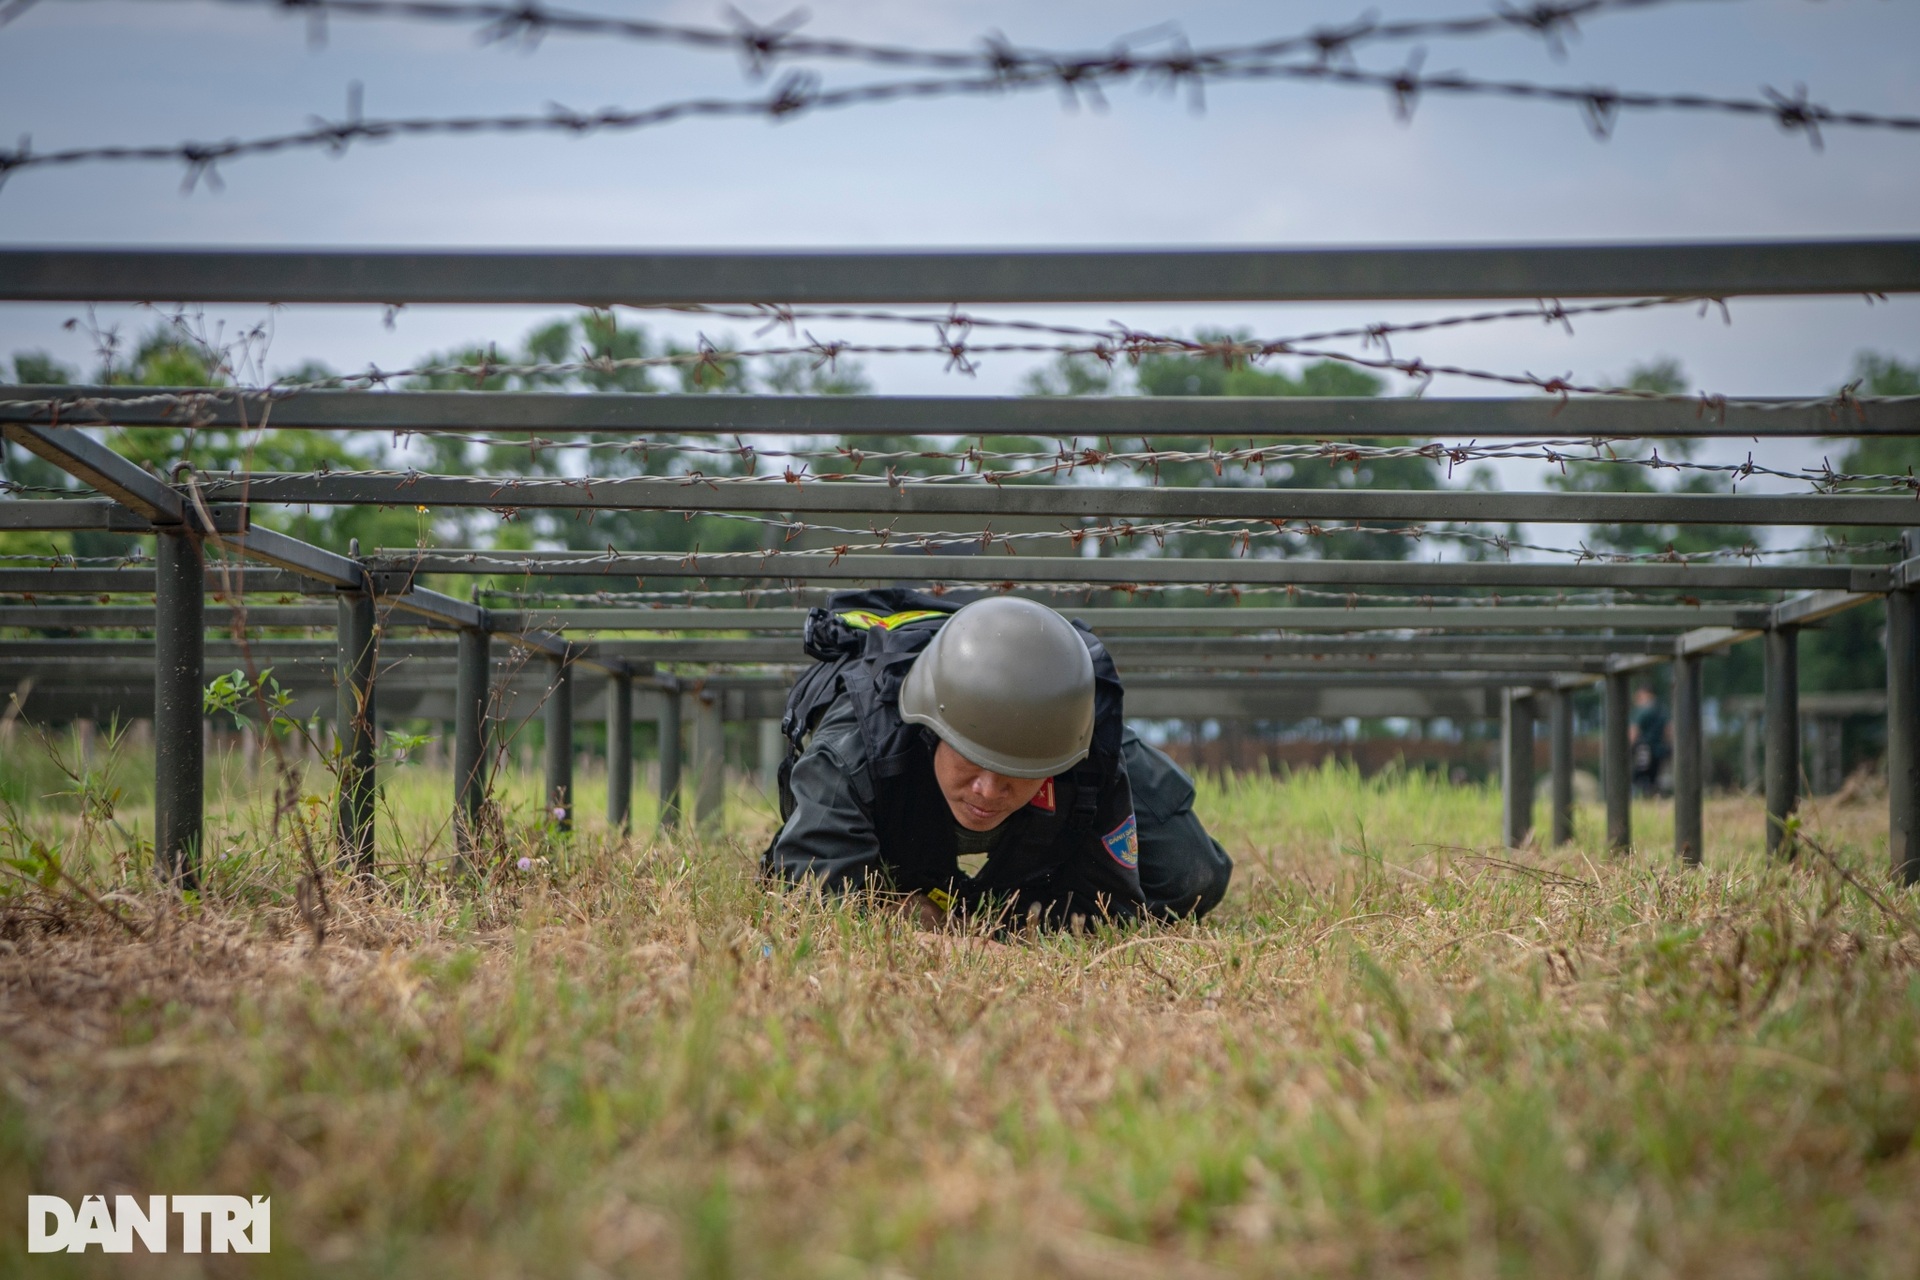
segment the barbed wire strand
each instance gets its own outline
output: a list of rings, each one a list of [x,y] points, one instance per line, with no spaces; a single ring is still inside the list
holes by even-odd
[[[976,445],[964,449],[870,449],[844,444],[830,448],[794,449],[737,442],[731,446],[672,441],[622,442],[445,431],[433,436],[502,451],[526,450],[536,462],[542,453],[603,452],[649,460],[655,456],[736,458],[755,468],[761,460],[850,463],[856,470],[816,472],[814,480],[876,479],[858,470],[867,463],[888,464],[923,461],[952,461],[971,466],[974,470],[913,476],[889,483],[926,483],[977,478],[998,482],[1079,474],[1101,475],[1109,467],[1152,476],[1158,486],[1160,468],[1200,463],[1211,468],[1216,479],[1232,471],[1263,478],[1268,467],[1315,460],[1338,466],[1374,461],[1417,459],[1446,464],[1449,479],[1458,467],[1474,461],[1537,461],[1566,470],[1570,464],[1684,471],[1729,477],[1732,484],[1757,476],[1807,483],[1817,492],[1920,492],[1920,479],[1909,473],[1853,473],[1836,470],[1824,458],[1820,466],[1789,470],[1760,463],[1751,457],[1732,463],[1698,462],[1686,457],[1624,455],[1606,438],[1515,441],[1486,445],[1476,442],[1383,446],[1341,441],[1205,449],[1125,449],[1070,441],[1050,451],[998,450]],[[716,481],[773,478],[773,473],[755,470],[747,475],[713,476]],[[1036,466],[987,468],[989,463],[1040,463]],[[682,471],[667,476],[705,477],[705,473]],[[398,430],[395,440],[404,442],[415,433]],[[602,476],[581,483],[605,484],[611,477]]]
[[[229,7],[275,10],[307,19],[311,39],[324,39],[326,20],[336,17],[473,25],[482,43],[517,43],[527,48],[551,34],[603,37],[739,54],[751,76],[764,75],[786,60],[829,60],[940,71],[1101,68],[1129,56],[1139,62],[1134,44],[1168,44],[1176,51],[1159,59],[1172,67],[1196,62],[1206,65],[1307,53],[1331,60],[1373,43],[1469,38],[1515,31],[1541,38],[1556,55],[1564,52],[1565,39],[1579,34],[1578,21],[1607,14],[1669,7],[1680,0],[1574,0],[1495,8],[1491,13],[1386,23],[1369,14],[1351,22],[1243,44],[1191,48],[1171,23],[1129,39],[1124,36],[1101,49],[1076,53],[1019,47],[997,32],[981,37],[978,49],[936,49],[799,33],[807,18],[804,9],[772,23],[758,23],[730,9],[731,26],[721,27],[637,19],[531,3],[507,4],[443,2],[439,0],[218,0]],[[0,13],[0,26],[30,9],[36,0],[17,0]]]
[[[1237,602],[1246,597],[1329,600],[1351,607],[1368,604],[1430,608],[1438,612],[1587,604],[1639,603],[1699,607],[1704,602],[1688,593],[1612,589],[1592,592],[1544,591],[1529,594],[1524,590],[1479,596],[1456,596],[1317,589],[1287,584],[1200,584],[973,581],[961,583],[930,581],[926,590],[937,596],[966,591],[999,592],[1031,591],[1088,597],[1115,595],[1129,597],[1187,593],[1208,597],[1224,596]],[[688,599],[739,599],[781,594],[831,595],[835,589],[793,585],[790,579],[787,585],[725,588],[706,586],[654,591],[530,592],[480,585],[482,598],[648,605]]]
[[[1632,91],[1602,86],[1549,85],[1513,80],[1484,80],[1460,73],[1424,74],[1413,63],[1394,73],[1326,63],[1236,63],[1216,66],[1122,56],[1104,66],[1020,67],[978,76],[870,83],[827,90],[812,71],[789,71],[764,98],[701,97],[636,109],[612,108],[583,112],[554,103],[545,112],[375,118],[364,116],[360,86],[350,86],[346,116],[336,121],[317,116],[308,129],[212,142],[92,145],[36,153],[27,138],[13,150],[0,150],[0,179],[28,169],[120,162],[170,162],[184,165],[183,190],[191,191],[203,181],[216,190],[225,186],[218,166],[241,159],[301,150],[323,150],[338,158],[357,142],[390,141],[401,137],[555,134],[577,137],[658,127],[690,119],[761,118],[778,123],[810,112],[898,102],[995,95],[1054,86],[1071,100],[1103,102],[1103,89],[1132,81],[1197,90],[1208,82],[1308,81],[1384,90],[1397,117],[1408,121],[1422,95],[1476,96],[1575,105],[1596,138],[1608,138],[1625,111],[1673,111],[1771,119],[1784,131],[1802,133],[1819,149],[1823,130],[1835,127],[1920,132],[1920,117],[1836,109],[1811,100],[1803,84],[1790,95],[1766,86],[1759,98]]]

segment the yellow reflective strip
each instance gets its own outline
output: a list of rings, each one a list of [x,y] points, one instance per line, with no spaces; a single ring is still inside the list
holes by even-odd
[[[945,616],[942,611],[930,610],[905,611],[883,616],[870,611],[855,610],[838,614],[840,619],[854,629],[865,630],[876,628],[886,630],[918,620]]]
[[[923,619],[946,616],[940,611],[930,610],[916,610],[899,612],[877,620],[877,625],[889,629]]]

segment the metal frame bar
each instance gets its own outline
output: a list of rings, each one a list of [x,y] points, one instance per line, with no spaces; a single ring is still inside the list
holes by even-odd
[[[1534,696],[1529,688],[1508,688],[1501,699],[1501,782],[1504,844],[1516,849],[1526,844],[1532,832],[1535,784],[1534,757]]]
[[[490,659],[490,635],[484,628],[467,628],[458,632],[453,760],[455,788],[454,821],[456,848],[462,857],[470,859],[478,851],[481,813],[490,783],[488,717],[491,700],[489,685]]]
[[[1574,711],[1572,690],[1557,688],[1546,693],[1549,709],[1550,781],[1549,809],[1550,843],[1556,846],[1570,842],[1573,837],[1574,815],[1573,761],[1574,745]]]
[[[1605,438],[1792,437],[1920,434],[1920,401],[1864,403],[1841,424],[1830,406],[1764,398],[1703,413],[1697,404],[1675,401],[1594,398],[1505,397],[1501,398],[830,396],[434,391],[305,390],[285,392],[77,385],[0,387],[0,422],[44,422],[58,403],[61,420],[161,427],[178,426],[181,400],[190,404],[194,422],[204,427],[257,427],[268,412],[275,430],[585,433],[646,436],[656,434],[839,437],[1013,436],[1092,440],[1166,437],[1339,439],[1352,437]]]
[[[354,472],[326,474],[205,475],[199,485],[207,500],[300,506],[373,505],[522,510],[551,507],[572,510],[740,511],[792,515],[840,514],[1091,519],[1206,518],[1247,520],[1694,524],[1764,524],[1788,526],[1881,526],[1902,524],[1914,514],[1912,497],[1855,494],[1601,493],[1439,490],[1316,489],[1226,485],[1202,488],[1073,484],[947,482],[900,484],[823,481],[794,484],[779,479],[719,484],[663,477],[541,479]]]
[[[1920,240],[1886,239],[1703,243],[1280,249],[832,251],[466,251],[37,249],[0,251],[0,301],[646,305],[686,303],[980,303],[1243,302],[1765,295],[1886,293],[1920,291]]]
[[[1903,584],[1886,596],[1887,626],[1887,770],[1889,793],[1889,849],[1892,875],[1902,884],[1920,883],[1920,591],[1907,584],[1905,571],[1900,575]],[[1902,538],[1910,557],[1920,546],[1920,531],[1907,531]],[[1916,562],[1910,559],[1901,565],[1903,571]]]
[[[1678,657],[1673,664],[1674,811],[1676,856],[1687,866],[1700,865],[1704,850],[1703,799],[1705,776],[1705,759],[1702,732],[1702,653],[1691,653]]]
[[[197,588],[205,573],[199,540],[184,531],[157,537],[155,653],[153,663],[155,761],[154,844],[156,871],[162,880],[188,891],[198,887],[204,811],[204,645],[203,593]]]
[[[357,870],[369,872],[374,862],[375,840],[376,729],[375,662],[379,644],[371,593],[342,591],[338,603],[338,715],[336,729],[340,741],[341,769],[337,807],[339,838],[344,859]]]
[[[682,722],[686,695],[676,687],[668,689],[661,701],[658,722],[658,825],[662,834],[671,833],[679,827],[682,809]]]
[[[632,705],[633,679],[630,673],[620,672],[609,676],[606,717],[608,790],[608,824],[615,831],[624,834],[631,832],[632,756]]]
[[[1604,679],[1605,701],[1601,773],[1606,815],[1607,849],[1616,854],[1625,854],[1632,848],[1631,791],[1631,747],[1629,733],[1631,710],[1631,673],[1611,670]]]
[[[1765,633],[1765,750],[1766,850],[1773,856],[1792,857],[1794,849],[1786,826],[1798,804],[1800,765],[1800,728],[1798,708],[1798,627],[1778,626]]]
[[[1117,585],[1142,583],[1316,585],[1352,588],[1376,586],[1487,587],[1512,590],[1561,588],[1708,591],[1826,590],[1841,593],[1885,591],[1890,576],[1884,567],[1462,562],[1269,558],[1086,557],[1021,554],[962,555],[921,553],[824,555],[775,552],[710,555],[627,553],[595,557],[577,552],[377,551],[366,562],[374,572],[460,575],[523,574],[556,577],[720,578],[851,582],[914,580]]]
[[[573,749],[573,664],[566,656],[549,654],[547,658],[548,687],[543,706],[544,717],[545,799],[548,816],[558,831],[565,833],[573,830],[574,816]]]

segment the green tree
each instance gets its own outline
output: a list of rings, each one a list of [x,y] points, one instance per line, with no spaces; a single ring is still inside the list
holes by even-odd
[[[1298,375],[1200,355],[1153,354],[1138,361],[1134,379],[1142,394],[1157,396],[1217,395],[1259,397],[1306,396],[1375,397],[1385,389],[1384,381],[1367,371],[1335,361],[1319,361],[1303,367]],[[1262,468],[1231,467],[1218,471],[1206,462],[1168,463],[1155,468],[1160,483],[1187,486],[1240,486],[1278,488],[1385,488],[1423,490],[1439,488],[1441,477],[1435,462],[1423,457],[1344,459],[1328,458],[1272,463]],[[1337,533],[1317,538],[1307,549],[1289,553],[1339,559],[1404,559],[1412,553],[1416,540],[1399,534]],[[1240,545],[1220,537],[1184,537],[1169,541],[1169,550],[1182,555],[1225,556],[1240,552]],[[1190,439],[1168,438],[1144,441],[1151,449],[1191,450],[1201,443]],[[1203,343],[1241,340],[1245,335],[1205,330],[1196,336]],[[1250,554],[1276,554],[1273,543],[1255,543]],[[1381,446],[1406,442],[1381,440]],[[1234,442],[1214,442],[1226,448]]]
[[[1732,484],[1726,476],[1711,472],[1679,471],[1676,483],[1665,489],[1656,481],[1661,472],[1632,459],[1649,460],[1657,454],[1670,460],[1689,461],[1697,454],[1697,441],[1682,439],[1662,442],[1651,449],[1618,448],[1622,462],[1584,460],[1570,461],[1560,471],[1547,476],[1550,488],[1573,493],[1669,493],[1698,494],[1727,492]],[[1618,554],[1694,553],[1754,545],[1754,530],[1745,526],[1619,524],[1592,526],[1586,543],[1595,550]],[[1661,358],[1633,367],[1621,384],[1632,389],[1667,394],[1684,394],[1690,385],[1679,360]]]
[[[1809,690],[1855,690],[1883,688],[1885,677],[1885,607],[1877,603],[1837,614],[1801,636],[1802,683]],[[1844,437],[1845,446],[1834,465],[1845,474],[1913,476],[1920,461],[1920,440],[1895,437]],[[1857,353],[1849,382],[1857,395],[1882,397],[1920,395],[1920,360],[1910,363],[1886,353],[1863,352]],[[1826,546],[1898,541],[1904,529],[1850,527],[1825,530]],[[1901,558],[1898,550],[1864,547],[1844,553],[1847,560],[1883,561]]]

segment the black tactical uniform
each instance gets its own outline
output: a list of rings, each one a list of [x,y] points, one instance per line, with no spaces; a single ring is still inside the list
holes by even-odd
[[[938,740],[931,730],[901,721],[897,700],[906,671],[953,609],[942,601],[895,590],[846,594],[809,618],[808,647],[824,663],[802,676],[790,698],[786,728],[798,751],[781,767],[783,827],[763,856],[766,872],[791,880],[816,880],[833,891],[870,886],[900,892],[924,891],[943,905],[1020,921],[1037,908],[1042,923],[1057,924],[1076,914],[1120,920],[1204,914],[1221,900],[1231,876],[1231,860],[1192,813],[1193,785],[1171,760],[1124,729],[1120,682],[1098,638],[1080,627],[1097,675],[1092,749],[1083,762],[1047,781],[1034,801],[990,832],[974,833],[958,826],[933,774],[932,757]],[[972,876],[962,869],[961,857],[985,853],[985,861]]]

